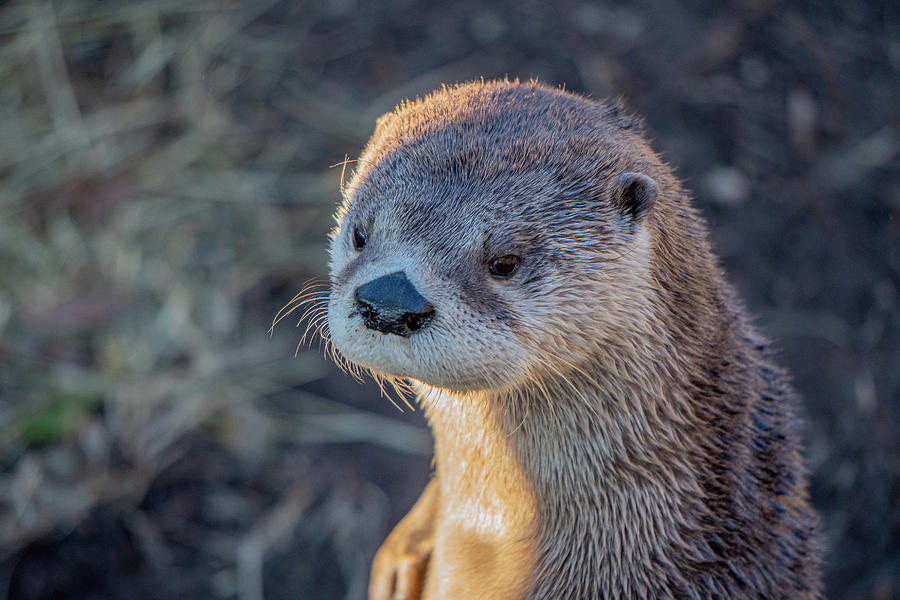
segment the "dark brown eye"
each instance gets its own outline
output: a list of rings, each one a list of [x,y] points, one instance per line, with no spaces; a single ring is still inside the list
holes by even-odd
[[[507,255],[493,260],[490,266],[490,273],[496,277],[503,278],[509,277],[519,268],[520,261],[519,257],[512,255]]]
[[[353,233],[353,243],[355,250],[359,251],[363,249],[366,244],[366,238],[364,234],[362,234],[358,228],[354,228]]]

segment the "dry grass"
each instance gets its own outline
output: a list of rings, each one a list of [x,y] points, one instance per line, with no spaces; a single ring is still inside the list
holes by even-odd
[[[291,412],[273,410],[265,401],[325,375],[324,358],[315,348],[293,357],[299,334],[285,321],[270,341],[265,331],[277,309],[310,277],[324,273],[324,238],[339,191],[340,169],[328,169],[349,150],[356,151],[371,126],[322,96],[309,94],[292,51],[297,33],[263,18],[274,2],[68,2],[21,2],[0,8],[0,321],[0,449],[6,468],[0,478],[0,552],[6,557],[61,524],[75,525],[95,507],[115,502],[137,504],[156,475],[182,456],[177,442],[203,426],[236,452],[266,452],[283,441],[318,444],[369,441],[419,455],[429,452],[428,434],[420,429],[306,393]],[[240,549],[242,573],[257,573],[267,537],[256,526]],[[241,590],[261,590],[261,581],[241,582]],[[334,136],[345,141],[339,151],[328,143]]]

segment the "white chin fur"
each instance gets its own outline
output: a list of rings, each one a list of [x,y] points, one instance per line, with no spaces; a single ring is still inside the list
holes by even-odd
[[[353,309],[347,306],[338,306],[332,300],[329,304],[328,315],[328,323],[333,343],[343,356],[352,362],[385,375],[407,377],[416,377],[411,371],[410,346],[411,339],[390,334],[386,334],[366,328],[360,315]]]
[[[430,386],[464,392],[486,389],[497,389],[512,386],[513,382],[506,379],[517,376],[516,369],[509,366],[518,362],[512,351],[504,352],[496,347],[488,356],[488,349],[462,332],[449,330],[436,320],[427,328],[406,337],[383,333],[366,328],[361,317],[348,301],[332,298],[328,308],[328,321],[332,340],[339,352],[349,361],[383,375],[408,378],[420,381]]]

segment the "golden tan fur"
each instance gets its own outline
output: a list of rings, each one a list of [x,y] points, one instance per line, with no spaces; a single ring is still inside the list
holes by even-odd
[[[816,518],[809,506],[791,390],[720,272],[707,241],[704,225],[672,172],[647,145],[636,122],[614,105],[599,104],[535,84],[488,82],[446,88],[382,118],[345,193],[333,239],[328,325],[336,347],[347,360],[382,376],[412,379],[435,435],[436,474],[417,504],[386,541],[374,562],[370,598],[575,598],[821,598]],[[354,307],[354,290],[371,279],[400,270],[437,311],[429,326],[404,337],[369,330]],[[490,261],[505,254],[521,257],[520,271],[505,280],[488,275]],[[366,232],[366,248],[353,248],[353,230]]]

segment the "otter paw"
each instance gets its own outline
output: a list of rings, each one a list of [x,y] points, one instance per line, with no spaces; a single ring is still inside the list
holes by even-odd
[[[390,547],[383,546],[378,552],[373,563],[369,589],[369,600],[420,600],[422,595],[428,563],[430,558],[430,551],[415,553],[404,552],[400,553],[392,552]]]

